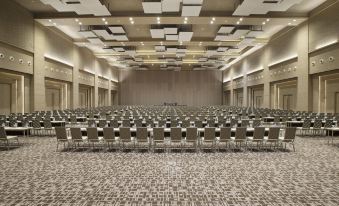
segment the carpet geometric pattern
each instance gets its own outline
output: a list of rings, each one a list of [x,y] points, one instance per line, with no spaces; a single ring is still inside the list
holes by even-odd
[[[296,152],[228,152],[206,153],[180,153],[100,152],[83,151],[79,152],[55,152],[56,144],[56,139],[49,137],[30,137],[19,139],[24,145],[16,149],[0,151],[0,205],[8,206],[13,205],[59,205],[153,205],[185,205],[204,206],[208,205],[257,206],[339,206],[339,146],[327,145],[325,138],[296,138]]]

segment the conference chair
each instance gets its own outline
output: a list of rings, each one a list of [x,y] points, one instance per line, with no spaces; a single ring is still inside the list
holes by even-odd
[[[264,143],[266,147],[267,150],[267,145],[268,143],[271,150],[273,144],[273,148],[276,148],[278,145],[279,141],[280,127],[270,127],[269,129],[268,138]]]
[[[220,129],[220,133],[219,138],[217,142],[218,151],[219,150],[221,146],[222,148],[222,144],[224,144],[226,149],[228,146],[229,148],[229,144],[231,140],[231,128],[229,127],[221,127]]]
[[[247,128],[245,127],[237,127],[236,130],[234,142],[235,144],[235,148],[241,149],[243,145],[244,143],[245,145],[245,151],[247,148],[247,140],[246,136],[247,132]]]
[[[113,146],[113,149],[116,143],[114,128],[112,127],[106,127],[104,128],[103,129],[103,138],[107,146],[107,150],[109,151]]]
[[[294,153],[296,151],[295,149],[295,145],[294,142],[295,144],[296,129],[298,128],[294,127],[287,127],[285,131],[284,139],[281,142],[282,144],[285,143],[285,149],[287,148],[287,144],[288,144],[292,145]]]
[[[55,130],[57,141],[56,151],[58,151],[59,143],[63,143],[63,147],[64,149],[66,148],[66,144],[67,144],[67,148],[69,147],[70,143],[69,138],[68,140],[67,132],[65,127],[55,127]]]
[[[214,151],[216,143],[215,127],[205,127],[204,132],[204,136],[203,140],[202,140],[200,145],[202,149],[207,148],[213,149]]]
[[[114,119],[115,120],[110,120],[110,127],[114,128],[118,128],[119,127],[118,120]]]
[[[171,127],[170,132],[170,138],[169,147],[174,148],[182,149],[182,132],[181,128],[177,127]]]
[[[83,136],[80,128],[75,127],[71,127],[73,128],[70,128],[71,134],[72,139],[71,140],[73,145],[75,149],[80,148],[85,148],[85,146],[87,143],[87,136]]]
[[[257,143],[256,144],[257,149],[260,149],[260,147],[263,143],[265,141],[264,136],[265,138],[265,127],[256,127],[254,128],[253,137],[249,137],[248,139],[251,144],[251,148],[253,148],[253,143]]]
[[[91,127],[93,128],[87,128],[87,136],[89,147],[91,144],[92,148],[93,149],[97,148],[96,147],[96,144],[100,143],[100,141],[98,135],[98,129],[95,127]]]
[[[164,128],[162,127],[155,127],[157,128],[153,128],[153,138],[152,143],[153,147],[153,151],[155,151],[155,148],[156,150],[158,145],[159,145],[161,149],[162,148],[165,152],[166,146],[164,135]]]
[[[0,129],[0,142],[2,142],[4,147],[6,147],[8,151],[11,146],[11,143],[14,141],[18,147],[19,143],[19,140],[17,136],[7,136],[6,132],[5,127],[1,126]]]
[[[131,134],[130,127],[120,127],[119,130],[119,138],[120,148],[122,152],[127,146],[131,146],[133,149],[135,146],[135,142],[131,140]]]
[[[150,141],[148,137],[148,132],[146,127],[137,127],[136,130],[136,146],[139,150],[139,148],[143,148],[146,147],[149,152],[150,148]]]
[[[100,128],[104,128],[108,126],[107,121],[108,120],[102,120],[104,119],[100,120],[99,121],[99,126]]]
[[[198,150],[199,142],[198,135],[198,131],[196,127],[187,127],[186,130],[186,137],[184,143],[184,147],[186,148],[190,148],[190,144],[194,145],[193,146],[192,149],[193,147],[196,151]]]

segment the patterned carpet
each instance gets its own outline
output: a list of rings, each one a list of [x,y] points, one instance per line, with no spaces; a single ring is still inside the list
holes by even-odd
[[[0,205],[32,205],[36,206],[43,205],[189,205],[204,206],[209,205],[274,206],[278,205],[285,206],[293,205],[302,206],[335,206],[339,205],[339,150],[338,146],[327,145],[327,141],[323,139],[311,138],[297,138],[296,148],[298,152],[245,152],[199,153],[148,153],[92,152],[88,151],[76,152],[55,152],[55,138],[31,137],[19,140],[25,144],[21,147],[7,151],[1,149],[0,172]]]

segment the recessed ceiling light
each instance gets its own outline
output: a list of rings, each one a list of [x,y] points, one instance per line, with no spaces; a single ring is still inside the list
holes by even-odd
[[[296,22],[296,19],[293,19],[294,22]]]
[[[160,24],[162,22],[158,21],[157,24]]]
[[[157,20],[160,21],[160,17],[157,17]]]
[[[187,21],[184,21],[184,24],[187,24]]]
[[[184,18],[186,22],[188,19],[187,17]]]
[[[239,20],[238,22],[237,20],[236,24],[240,24]]]
[[[265,23],[267,22],[262,22],[263,25],[267,24]]]
[[[58,24],[54,23],[52,23],[56,26]]]
[[[76,19],[74,20],[77,22],[80,20]]]
[[[211,21],[210,24],[213,24],[214,22],[215,21]]]
[[[213,16],[212,21],[215,21],[215,17],[214,18]]]
[[[266,19],[267,22],[271,21],[269,20],[271,19]]]
[[[79,22],[79,25],[82,25],[82,22]]]
[[[243,21],[243,18],[240,18],[239,21]]]
[[[288,24],[289,25],[291,25],[290,21]]]
[[[134,24],[134,21],[131,21],[131,24]]]
[[[133,21],[133,18],[131,17],[128,19],[131,21]]]
[[[105,24],[107,25],[108,23],[106,20]]]
[[[52,22],[52,20],[50,19],[47,21]]]
[[[102,18],[102,21],[106,21],[106,19],[104,18]]]

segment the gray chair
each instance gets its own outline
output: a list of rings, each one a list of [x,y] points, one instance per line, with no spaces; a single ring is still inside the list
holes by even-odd
[[[123,119],[122,122],[122,127],[131,127],[130,120],[128,119]]]
[[[186,137],[184,143],[184,147],[186,148],[190,148],[190,144],[191,142],[196,151],[198,149],[199,143],[198,135],[198,131],[196,127],[190,127],[186,128]]]
[[[119,127],[118,120],[114,119],[115,120],[110,120],[110,127],[114,128],[118,128]]]
[[[93,150],[99,142],[98,131],[99,130],[95,127],[91,127],[93,128],[87,128],[87,136],[89,145],[93,146],[92,147]]]
[[[170,134],[170,141],[169,146],[172,148],[177,148],[182,149],[182,132],[181,128],[177,127],[171,127]]]
[[[269,128],[268,139],[264,142],[266,147],[267,148],[268,148],[267,145],[268,143],[270,148],[271,149],[273,145],[273,148],[276,148],[278,145],[279,141],[280,127],[271,127]]]
[[[218,139],[217,144],[219,150],[223,143],[224,145],[225,143],[225,148],[229,147],[229,144],[231,140],[231,128],[229,127],[221,127],[220,130],[219,141]]]
[[[42,130],[40,122],[40,120],[33,120],[32,123],[32,128],[31,130],[34,135],[42,135]]]
[[[245,127],[238,127],[236,128],[235,139],[235,146],[240,149],[241,149],[243,145],[245,145],[245,149],[247,149],[247,138],[246,134],[247,132],[247,128]]]
[[[188,120],[183,120],[181,126],[182,128],[186,128],[190,127],[190,121]]]
[[[140,119],[135,119],[134,122],[134,127],[142,127],[142,120]]]
[[[296,131],[296,127],[287,127],[285,131],[284,139],[281,142],[282,144],[285,143],[285,149],[287,148],[287,144],[291,144],[293,147],[294,152],[296,151],[295,149],[294,140],[295,142]]]
[[[250,139],[251,144],[252,142],[251,146],[253,146],[253,143],[256,143],[256,146],[258,150],[262,144],[263,144],[265,135],[265,127],[255,127],[254,130],[252,139]]]
[[[6,132],[5,127],[2,127],[1,125],[0,130],[0,142],[2,142],[5,147],[6,147],[8,151],[9,149],[9,148],[13,146],[11,143],[14,141],[15,141],[17,147],[19,144],[19,140],[17,136],[7,136]]]
[[[127,146],[131,146],[133,149],[135,145],[133,141],[132,143],[131,136],[131,134],[130,127],[120,127],[119,130],[119,137],[120,149],[122,150],[126,149]]]
[[[44,120],[44,124],[43,122],[44,126],[43,130],[47,133],[45,134],[52,135],[53,135],[54,128],[53,128],[50,120]]]
[[[164,133],[164,128],[162,127],[155,127],[157,128],[153,128],[153,141],[152,139],[153,145],[153,150],[155,150],[159,144],[160,148],[161,148],[165,150],[166,148]]]
[[[204,138],[200,145],[201,145],[201,148],[208,148],[215,149],[216,141],[215,128],[213,127],[206,127],[204,130]]]
[[[80,148],[84,148],[87,142],[87,136],[83,136],[81,132],[81,129],[76,127],[72,127],[71,129],[70,127],[71,133],[72,140],[71,138],[71,140],[73,145],[75,149]]]
[[[68,148],[70,144],[70,143],[68,138],[66,128],[64,127],[55,127],[56,136],[57,140],[57,144],[56,151],[58,151],[58,149],[59,143],[63,143],[64,150],[66,147],[66,143]]]
[[[194,122],[194,126],[197,128],[203,128],[202,120],[197,120]]]
[[[108,126],[107,120],[102,120],[104,119],[100,120],[99,121],[99,126],[100,128],[104,128]]]
[[[115,136],[114,128],[112,127],[107,127],[103,128],[103,137],[105,142],[106,142],[108,150],[109,150],[113,147],[114,149],[114,144],[116,143]]]
[[[146,127],[137,127],[136,132],[136,146],[139,150],[139,148],[142,148],[146,147],[149,151],[150,149],[150,142],[148,136],[148,132]]]

